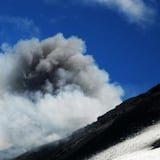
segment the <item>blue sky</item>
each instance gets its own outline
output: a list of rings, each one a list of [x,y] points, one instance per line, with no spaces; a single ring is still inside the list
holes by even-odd
[[[86,43],[88,54],[92,54],[100,68],[106,70],[110,75],[111,80],[120,84],[124,89],[127,97],[143,92],[159,82],[160,72],[160,25],[160,2],[157,0],[29,0],[25,1],[19,0],[2,0],[0,7],[0,44],[6,42],[10,44],[15,44],[20,39],[28,39],[33,37],[37,37],[41,39],[54,35],[60,32],[66,37],[73,35],[83,39]]]

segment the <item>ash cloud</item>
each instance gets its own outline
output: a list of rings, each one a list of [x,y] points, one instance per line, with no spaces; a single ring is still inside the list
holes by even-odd
[[[100,115],[113,108],[113,107],[121,102],[121,97],[123,94],[123,89],[119,86],[110,82],[108,73],[99,69],[91,55],[86,54],[86,48],[84,42],[80,39],[76,37],[64,38],[62,34],[59,34],[55,36],[41,41],[38,39],[34,38],[30,40],[22,40],[12,47],[4,43],[1,48],[3,53],[0,56],[0,126],[0,151],[9,148],[16,148],[16,155],[33,147],[56,140],[63,138],[75,130],[85,125],[94,121]]]

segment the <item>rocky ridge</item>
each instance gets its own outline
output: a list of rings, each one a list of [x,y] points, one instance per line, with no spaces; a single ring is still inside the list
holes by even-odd
[[[153,124],[160,120],[160,84],[159,84],[147,92],[138,96],[129,99],[119,105],[114,109],[108,112],[102,116],[98,117],[97,121],[75,132],[67,138],[59,141],[44,145],[21,155],[13,160],[41,160],[39,159],[46,160],[81,160],[86,159],[92,155],[105,149],[117,143],[122,141],[128,137],[138,132],[144,128]],[[156,141],[152,146],[155,148],[160,147],[160,141]]]

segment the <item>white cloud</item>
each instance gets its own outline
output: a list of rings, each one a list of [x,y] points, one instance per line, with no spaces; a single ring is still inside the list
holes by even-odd
[[[139,24],[143,25],[144,24],[153,22],[155,17],[156,12],[155,9],[142,0],[84,0],[84,2],[86,2],[91,3],[96,2],[100,4],[104,5],[109,8],[117,11],[125,16],[130,22]]]
[[[41,0],[45,3],[50,5],[51,4],[57,5],[57,4],[62,6],[67,5],[78,5],[82,4],[89,5],[97,3],[101,5],[103,5],[110,9],[117,11],[122,15],[126,17],[126,18],[129,22],[134,23],[141,25],[151,24],[154,22],[156,15],[156,10],[151,4],[155,2],[155,0],[148,0],[147,2],[143,0],[75,0],[77,1],[71,0],[66,0],[68,1],[62,0]]]
[[[6,24],[4,25],[9,24],[12,28],[13,29],[17,29],[15,30],[24,34],[28,34],[30,36],[38,36],[40,34],[40,30],[36,25],[33,20],[26,18],[21,17],[7,16],[0,16],[0,24]],[[5,31],[6,33],[7,31],[3,29],[3,33]]]

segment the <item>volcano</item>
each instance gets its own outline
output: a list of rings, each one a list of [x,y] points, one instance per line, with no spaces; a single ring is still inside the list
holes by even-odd
[[[73,133],[68,137],[59,141],[58,141],[41,146],[19,156],[12,160],[41,160],[39,159],[46,160],[85,160],[90,158],[94,160],[94,155],[98,154],[112,147],[122,143],[126,141],[132,137],[135,137],[141,134],[146,128],[159,124],[160,116],[160,84],[157,85],[145,93],[135,97],[129,99],[117,106],[114,109],[99,117],[98,117],[97,121],[85,127],[78,130]],[[151,151],[160,147],[160,141],[159,137],[157,137],[152,139],[150,143],[147,143],[143,146],[150,148]],[[137,144],[141,145],[141,139]]]

